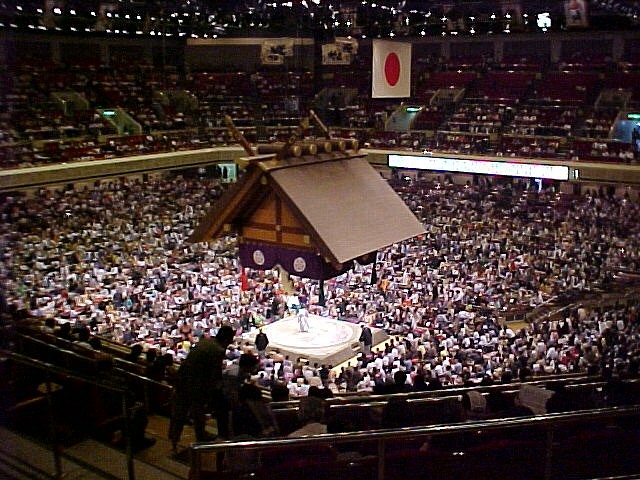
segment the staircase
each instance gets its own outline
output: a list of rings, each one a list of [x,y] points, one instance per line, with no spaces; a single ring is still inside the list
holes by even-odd
[[[56,477],[56,468],[52,451],[39,443],[0,426],[0,478],[10,480],[50,480]],[[128,479],[126,456],[123,452],[91,439],[87,439],[70,446],[63,448],[61,463],[62,476],[66,480],[92,480],[107,479],[111,480]],[[188,479],[189,470],[188,466],[171,458],[169,441],[158,441],[156,446],[138,453],[134,461],[134,470],[136,479],[173,480]]]
[[[422,109],[422,106],[412,106],[402,105],[395,110],[385,124],[385,131],[402,132],[409,132],[416,118]]]
[[[107,109],[97,109],[98,114],[108,123],[121,135],[123,134],[136,135],[142,134],[142,126],[136,121],[126,112],[123,109],[118,107],[119,108]]]

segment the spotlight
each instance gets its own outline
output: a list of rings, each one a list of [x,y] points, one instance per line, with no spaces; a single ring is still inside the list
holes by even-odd
[[[540,28],[544,31],[551,27],[551,20],[550,13],[548,12],[542,12],[544,13],[539,13],[537,17],[537,26]]]

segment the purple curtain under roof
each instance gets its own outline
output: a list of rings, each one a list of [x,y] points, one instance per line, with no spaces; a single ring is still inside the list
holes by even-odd
[[[292,275],[319,280],[325,280],[338,276],[351,268],[353,262],[346,262],[341,269],[336,269],[329,263],[325,262],[321,256],[312,251],[292,249],[270,244],[241,242],[239,246],[239,255],[242,266],[260,270],[270,269],[278,265]]]

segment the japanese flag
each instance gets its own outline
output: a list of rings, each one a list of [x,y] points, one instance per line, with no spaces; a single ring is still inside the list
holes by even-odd
[[[372,90],[372,98],[389,98],[410,97],[411,57],[411,44],[380,40],[373,40]]]

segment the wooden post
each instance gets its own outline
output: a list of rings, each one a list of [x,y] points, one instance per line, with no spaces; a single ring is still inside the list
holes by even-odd
[[[325,300],[324,285],[324,281],[322,278],[319,282],[319,297],[318,304],[321,306],[325,306]]]

